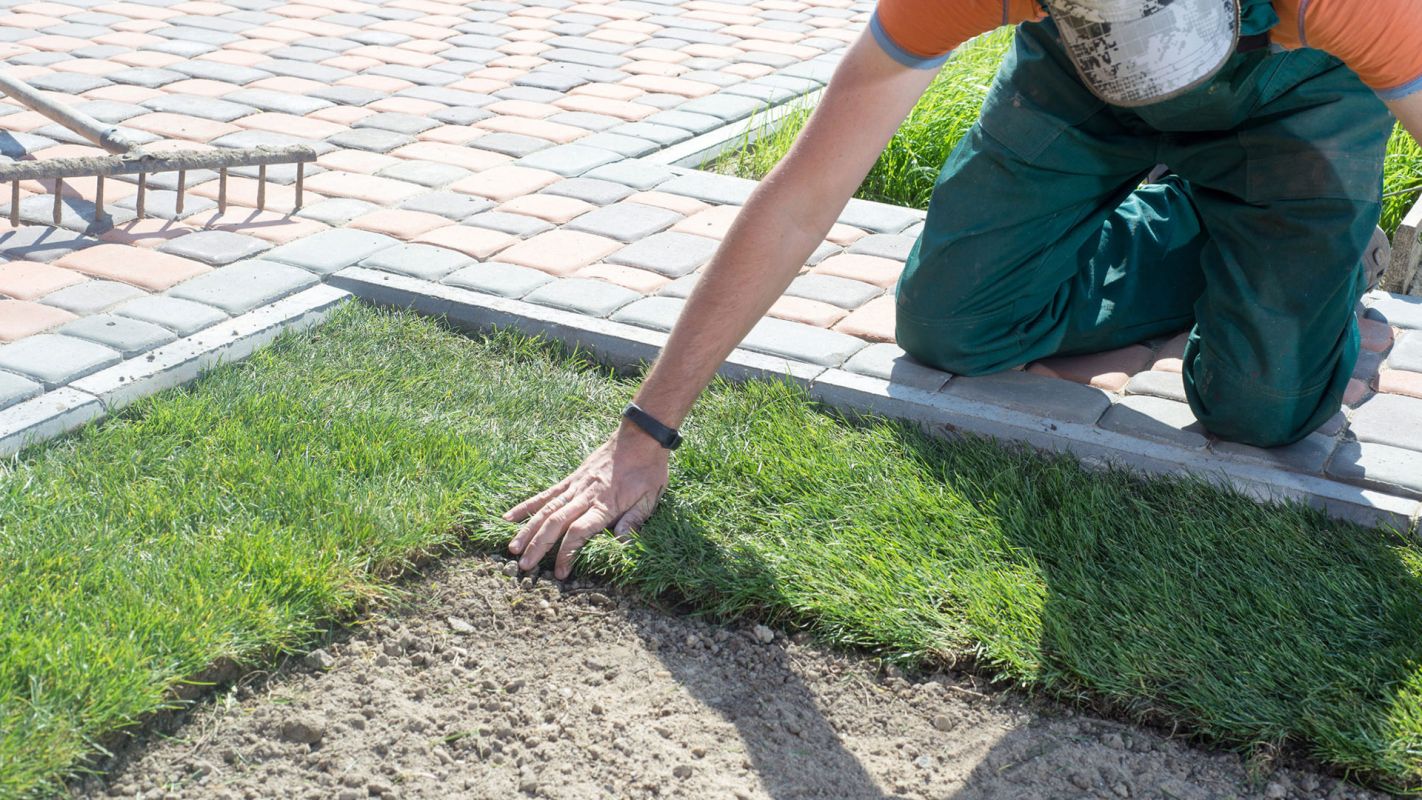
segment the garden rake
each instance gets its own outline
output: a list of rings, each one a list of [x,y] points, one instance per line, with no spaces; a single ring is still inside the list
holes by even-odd
[[[175,213],[182,214],[187,172],[194,170],[217,170],[219,178],[218,211],[225,214],[229,168],[258,167],[257,210],[265,210],[267,166],[291,163],[297,164],[294,210],[302,208],[304,165],[316,159],[313,148],[302,145],[180,151],[158,154],[148,152],[117,128],[45,96],[24,82],[0,73],[0,92],[32,110],[38,112],[115,155],[8,162],[0,164],[0,182],[11,181],[10,224],[16,227],[20,224],[20,182],[25,180],[54,181],[53,223],[59,226],[62,210],[63,180],[67,178],[96,178],[94,203],[96,220],[107,216],[104,207],[104,177],[137,174],[136,215],[144,219],[147,175],[158,172],[177,172]]]

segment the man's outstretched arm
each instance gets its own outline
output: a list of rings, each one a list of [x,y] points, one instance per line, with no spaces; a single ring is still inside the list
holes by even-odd
[[[1387,106],[1418,143],[1422,145],[1422,91],[1418,91],[1400,99],[1387,102]]]
[[[935,70],[909,68],[892,59],[866,32],[852,45],[836,70],[818,106],[792,148],[750,196],[691,295],[662,352],[636,396],[638,405],[668,426],[678,427],[723,361],[775,301],[821,241],[882,150],[934,76]],[[561,540],[554,573],[561,579],[569,574],[575,552],[588,538],[610,527],[620,534],[636,529],[651,513],[667,481],[668,452],[639,429],[624,421],[613,435],[564,480],[506,512],[505,520],[527,520],[508,547],[524,569],[531,569]]]

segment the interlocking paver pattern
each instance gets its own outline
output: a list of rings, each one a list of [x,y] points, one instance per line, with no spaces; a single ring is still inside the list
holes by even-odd
[[[216,210],[217,174],[190,171],[185,209],[177,213],[175,174],[150,176],[146,220],[132,220],[137,188],[132,179],[106,182],[109,221],[94,222],[94,181],[67,181],[60,228],[50,226],[51,198],[24,187],[19,228],[0,223],[0,341],[13,360],[47,347],[65,349],[38,381],[0,364],[0,408],[103,362],[196,332],[323,280],[351,265],[562,309],[657,331],[667,331],[757,182],[661,164],[662,151],[824,84],[873,8],[867,0],[517,0],[463,4],[429,0],[323,0],[285,5],[268,0],[13,3],[0,10],[10,68],[146,142],[176,141],[186,147],[306,143],[320,155],[306,172],[305,207],[293,215],[295,168],[271,167],[264,211],[257,211],[256,169],[232,170],[226,213]],[[743,346],[748,350],[847,372],[979,407],[1105,430],[1224,459],[1326,476],[1416,498],[1422,491],[1422,300],[1374,293],[1364,299],[1363,352],[1342,413],[1298,445],[1267,451],[1212,440],[1190,416],[1180,373],[1184,334],[1098,355],[1048,359],[996,376],[954,377],[914,362],[894,344],[895,284],[923,222],[923,212],[855,199]],[[91,155],[100,152],[39,114],[0,104],[0,154],[10,158]]]

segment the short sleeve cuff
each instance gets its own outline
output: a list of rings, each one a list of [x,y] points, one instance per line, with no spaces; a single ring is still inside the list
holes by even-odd
[[[910,52],[893,40],[884,28],[876,10],[871,16],[869,27],[874,39],[889,56],[902,65],[917,69],[935,69],[941,66],[952,53],[928,57],[920,56]]]
[[[1418,92],[1422,92],[1422,75],[1415,79],[1400,86],[1394,88],[1383,90],[1377,90],[1377,94],[1383,101],[1394,101],[1402,99]]]

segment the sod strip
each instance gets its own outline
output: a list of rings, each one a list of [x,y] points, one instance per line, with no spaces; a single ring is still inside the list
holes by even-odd
[[[937,177],[947,157],[976,120],[999,65],[1012,40],[1014,28],[1005,28],[976,38],[956,50],[876,162],[855,196],[867,200],[926,209]],[[760,180],[783,158],[810,115],[811,104],[803,102],[797,112],[778,116],[761,130],[749,131],[738,150],[719,157],[706,168],[715,172]],[[1399,124],[1390,140],[1384,168],[1383,205],[1380,225],[1391,237],[1422,194],[1422,148]]]
[[[1032,690],[1091,701],[1241,748],[1297,745],[1323,762],[1391,786],[1422,786],[1422,549],[1296,506],[1270,507],[1197,482],[1141,479],[971,439],[944,442],[891,422],[853,425],[820,412],[791,384],[717,384],[700,402],[673,463],[672,488],[644,533],[628,546],[596,538],[579,567],[654,596],[668,593],[715,617],[749,616],[809,628],[825,641],[861,647],[906,664],[966,664]],[[512,529],[495,516],[513,502],[559,478],[609,432],[634,383],[520,337],[467,340],[427,320],[349,304],[321,329],[288,338],[187,388],[137,403],[117,416],[7,463],[0,480],[0,797],[52,788],[101,738],[161,707],[175,685],[223,658],[256,667],[390,591],[388,580],[416,560],[467,539],[480,547],[501,548]]]

